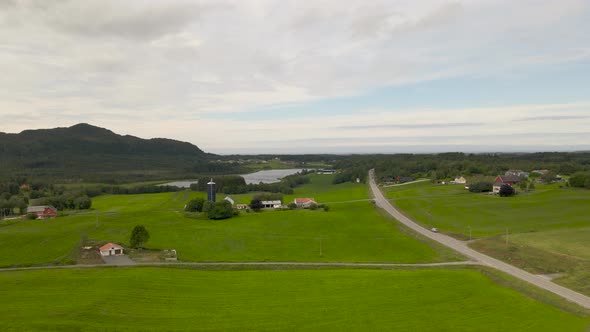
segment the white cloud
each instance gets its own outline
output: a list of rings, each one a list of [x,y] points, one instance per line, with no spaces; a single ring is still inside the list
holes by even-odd
[[[260,142],[271,133],[290,141],[305,135],[320,139],[343,135],[388,136],[392,131],[384,128],[366,131],[338,129],[327,125],[353,126],[402,121],[417,123],[449,123],[472,122],[471,117],[492,123],[499,117],[512,115],[510,111],[493,109],[472,113],[468,110],[401,110],[357,111],[359,115],[283,121],[273,120],[244,123],[230,120],[231,113],[244,112],[268,105],[294,103],[358,94],[383,86],[460,76],[501,76],[519,69],[589,58],[590,40],[590,5],[586,0],[544,1],[451,1],[439,0],[417,1],[336,1],[307,2],[295,1],[169,1],[165,2],[125,1],[3,1],[0,10],[0,107],[1,132],[49,125],[62,126],[82,121],[106,125],[120,132],[181,138],[212,149],[231,149],[238,142]],[[397,128],[398,135],[423,135],[419,128]],[[476,130],[481,133],[511,131],[503,127],[484,127]],[[214,128],[232,128],[222,137],[210,138]],[[428,128],[431,134],[450,135],[449,128]],[[518,130],[537,130],[536,124],[520,122]],[[223,119],[210,119],[211,114],[228,113]],[[585,121],[571,121],[572,131]],[[522,117],[536,116],[520,110]],[[477,129],[462,128],[465,133]]]

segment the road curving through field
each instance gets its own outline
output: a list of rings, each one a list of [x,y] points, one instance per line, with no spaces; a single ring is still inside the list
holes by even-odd
[[[398,210],[386,199],[374,180],[374,170],[369,170],[369,182],[375,201],[376,205],[382,208],[397,220],[418,233],[444,245],[460,253],[482,265],[491,267],[546,290],[558,295],[585,308],[590,309],[590,297],[554,283],[540,276],[532,274],[521,269],[469,248],[465,242],[458,240],[446,235],[430,231],[419,225],[404,215]]]

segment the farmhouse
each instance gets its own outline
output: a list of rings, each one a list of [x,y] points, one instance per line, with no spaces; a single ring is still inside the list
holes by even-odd
[[[235,203],[235,201],[231,198],[228,196],[227,196],[223,199],[231,203],[232,207]]]
[[[451,182],[451,183],[460,184],[465,184],[467,182],[465,178],[462,176],[458,177],[457,177],[452,181]]]
[[[520,178],[519,177],[514,175],[502,176],[501,177],[500,175],[496,177],[495,182],[496,183],[508,184],[512,186],[514,184],[519,182],[520,180]]]
[[[278,200],[273,200],[271,201],[261,201],[261,203],[263,206],[263,208],[272,208],[276,209],[281,207],[282,205],[282,201]]]
[[[236,207],[238,210],[244,210],[248,208],[248,205],[244,204],[237,204]]]
[[[121,246],[116,244],[110,243],[109,243],[99,248],[100,254],[103,256],[117,256],[122,255],[124,254],[123,250],[125,249]]]
[[[493,188],[492,192],[495,194],[498,194],[499,193],[501,188],[505,183],[499,182],[497,182],[493,184]]]
[[[313,198],[295,198],[294,203],[299,207],[305,208],[309,208],[312,204],[317,204],[314,200]]]
[[[27,215],[36,215],[38,219],[53,218],[57,217],[57,210],[55,207],[51,206],[43,205],[45,206],[29,206],[27,209]]]
[[[317,174],[335,174],[336,172],[336,170],[332,169],[319,169],[317,172]]]

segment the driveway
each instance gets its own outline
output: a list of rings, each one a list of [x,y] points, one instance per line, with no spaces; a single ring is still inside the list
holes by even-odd
[[[124,266],[133,265],[137,264],[126,255],[121,255],[119,256],[104,256],[102,257],[104,262],[109,265],[117,265]]]

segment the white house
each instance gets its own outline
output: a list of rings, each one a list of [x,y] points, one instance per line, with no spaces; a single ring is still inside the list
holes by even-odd
[[[115,256],[124,255],[124,251],[123,253],[124,248],[121,246],[116,244],[110,243],[109,243],[99,248],[99,250],[102,256]]]
[[[497,182],[493,184],[493,193],[498,194],[501,188],[505,183],[501,182]]]
[[[462,176],[458,177],[456,177],[453,182],[457,184],[465,184],[467,182],[465,178]]]
[[[278,200],[275,200],[271,201],[261,201],[261,205],[262,204],[264,208],[273,208],[278,209],[276,208],[281,208],[282,204],[282,201]]]
[[[223,199],[231,203],[232,207],[235,203],[235,201],[231,198],[228,196],[227,196]]]

